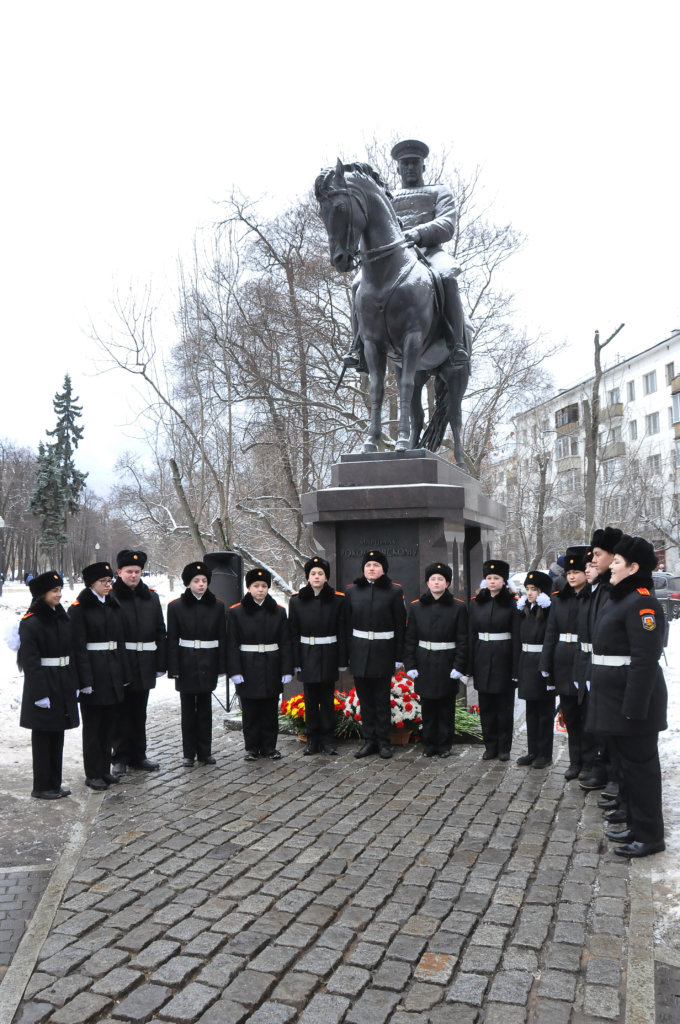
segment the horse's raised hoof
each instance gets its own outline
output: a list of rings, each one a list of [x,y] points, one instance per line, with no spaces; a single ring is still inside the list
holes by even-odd
[[[376,443],[370,442],[365,442],[362,447],[362,453],[378,453],[378,447]]]
[[[408,438],[400,437],[397,441],[395,445],[395,451],[408,451],[410,446]]]

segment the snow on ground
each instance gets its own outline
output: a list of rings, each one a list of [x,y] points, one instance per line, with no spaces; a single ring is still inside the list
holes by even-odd
[[[662,660],[669,693],[668,730],[660,735],[660,751],[663,775],[667,853],[650,859],[655,905],[655,936],[658,943],[676,949],[680,948],[680,619],[671,623],[669,644],[666,653],[666,661]],[[19,770],[26,778],[26,788],[30,788],[31,761],[30,734],[18,726],[23,679],[16,666],[16,655],[5,643],[6,634],[25,612],[30,602],[29,589],[20,582],[5,583],[0,601],[0,768]],[[82,779],[82,762],[80,729],[66,732],[64,780],[72,783]],[[181,748],[179,703],[172,680],[160,678],[150,697],[150,704],[173,703],[176,708],[178,752]],[[183,587],[178,579],[172,591],[167,576],[155,576],[145,581],[158,592],[165,612],[168,602],[181,594]],[[76,598],[80,588],[64,588],[63,603],[66,608]],[[224,702],[224,689],[220,685],[216,695]]]

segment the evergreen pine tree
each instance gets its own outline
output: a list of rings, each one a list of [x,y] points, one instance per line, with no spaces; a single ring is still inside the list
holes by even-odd
[[[41,520],[40,547],[51,559],[53,565],[63,569],[63,550],[67,542],[67,531],[68,517],[79,513],[81,496],[87,475],[77,470],[74,460],[74,454],[83,435],[83,427],[76,423],[82,413],[77,397],[73,396],[70,376],[66,374],[63,392],[55,394],[53,405],[58,421],[53,431],[46,431],[47,436],[54,439],[51,443],[40,442],[38,452],[38,472],[35,491],[30,502],[30,511]]]

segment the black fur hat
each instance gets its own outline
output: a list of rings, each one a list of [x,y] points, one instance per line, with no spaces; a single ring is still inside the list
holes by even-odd
[[[567,548],[564,558],[564,572],[577,571],[583,572],[587,561],[589,561],[588,554],[592,555],[591,549],[584,545],[572,546]]]
[[[640,570],[647,573],[654,571],[658,563],[658,557],[652,544],[643,538],[639,537],[632,537],[623,533],[613,552],[620,555],[629,563],[635,562],[640,566]]]
[[[86,587],[90,587],[97,581],[106,577],[111,578],[113,574],[112,566],[107,562],[96,562],[85,567],[82,571],[83,581]]]
[[[29,587],[32,597],[37,598],[41,597],[49,591],[63,586],[63,578],[57,571],[49,571],[38,575],[31,580]]]
[[[375,561],[382,565],[384,572],[387,573],[389,566],[387,557],[381,552],[376,550],[365,552],[362,559],[362,570],[369,561]]]
[[[212,572],[205,564],[199,560],[186,565],[182,571],[181,577],[185,587],[188,587],[192,579],[198,575],[206,576],[208,584],[210,584]]]
[[[147,553],[141,550],[136,550],[124,549],[117,553],[117,568],[120,569],[130,566],[137,566],[143,569],[147,559]]]
[[[531,585],[536,587],[546,594],[550,594],[553,588],[553,581],[549,574],[536,570],[532,570],[527,575],[524,581],[524,586]]]
[[[314,556],[305,563],[304,568],[305,577],[307,580],[312,569],[317,568],[322,569],[325,574],[327,582],[330,578],[330,565],[327,560],[319,556]]]
[[[510,568],[508,563],[500,559],[491,558],[483,563],[482,571],[482,575],[485,579],[486,576],[491,574],[501,576],[507,583],[510,573]]]
[[[264,582],[271,588],[272,578],[271,574],[268,570],[260,568],[252,568],[246,573],[245,580],[246,589],[256,582]]]
[[[450,584],[452,580],[452,571],[449,564],[437,562],[428,565],[425,570],[425,578],[426,583],[433,574],[441,574],[446,580],[447,584]]]
[[[623,532],[619,529],[611,526],[606,526],[604,529],[595,529],[591,542],[591,548],[599,547],[603,551],[613,554],[617,545],[623,536]]]

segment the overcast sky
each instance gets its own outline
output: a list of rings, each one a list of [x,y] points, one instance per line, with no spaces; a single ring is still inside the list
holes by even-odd
[[[553,341],[568,341],[568,353],[554,365],[559,383],[569,385],[589,373],[593,330],[607,334],[623,320],[627,325],[614,344],[622,356],[647,347],[680,327],[677,50],[680,25],[677,3],[517,2],[344,3],[228,4],[213,1],[38,2],[5,8],[0,66],[2,147],[1,186],[3,372],[0,435],[34,447],[53,424],[51,398],[69,371],[85,407],[85,435],[79,458],[95,489],[106,492],[117,452],[131,446],[130,381],[114,375],[95,377],[88,323],[107,324],[114,293],[151,284],[157,296],[172,292],[178,255],[188,253],[195,230],[218,218],[217,204],[235,185],[252,196],[267,193],[283,205],[308,190],[321,165],[364,157],[366,139],[400,135],[447,147],[464,170],[479,164],[494,218],[509,221],[528,236],[525,247],[508,268],[506,284],[516,292],[517,322]]]

